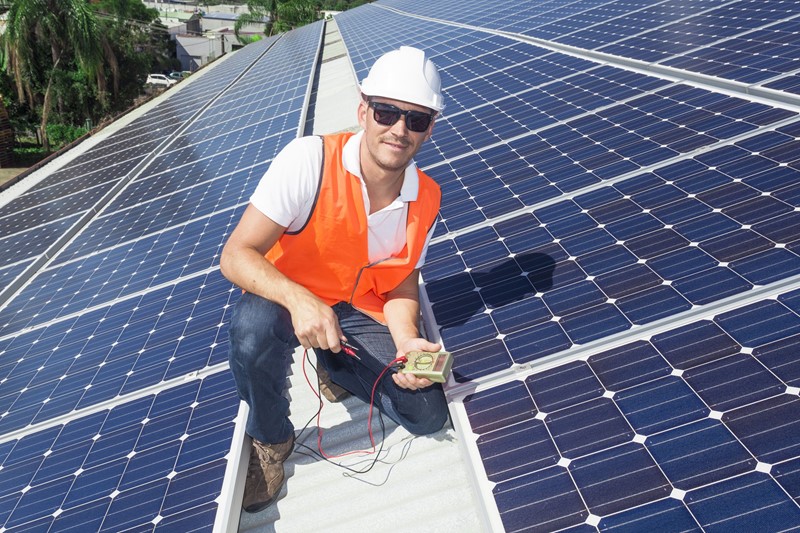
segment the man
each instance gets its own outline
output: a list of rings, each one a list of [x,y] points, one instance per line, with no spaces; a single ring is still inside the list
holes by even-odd
[[[431,134],[436,114],[443,109],[438,70],[421,50],[403,46],[378,59],[361,85],[362,99],[356,112],[363,132],[303,138],[291,142],[272,162],[220,257],[222,273],[245,291],[234,311],[230,328],[230,363],[240,397],[250,406],[247,429],[253,443],[243,505],[247,512],[257,512],[276,500],[284,481],[283,463],[294,447],[294,429],[287,416],[289,403],[283,395],[288,357],[298,345],[316,350],[321,381],[333,380],[323,388],[331,400],[342,390],[337,385],[368,403],[374,382],[392,360],[413,350],[437,351],[442,347],[421,337],[419,326],[418,278],[439,208],[441,193],[434,181],[416,168],[412,159]],[[440,385],[412,375],[388,371],[381,379],[375,406],[413,434],[424,435],[440,430],[448,419],[446,401]],[[357,358],[342,351],[343,343],[356,352]]]

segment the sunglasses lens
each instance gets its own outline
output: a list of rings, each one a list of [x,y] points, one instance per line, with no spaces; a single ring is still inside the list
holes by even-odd
[[[374,118],[380,125],[390,126],[396,123],[400,117],[401,114],[399,109],[393,106],[385,106],[376,104],[373,105],[374,113]]]
[[[429,127],[431,120],[431,115],[426,113],[411,111],[406,114],[406,125],[408,129],[414,132],[423,132]]]

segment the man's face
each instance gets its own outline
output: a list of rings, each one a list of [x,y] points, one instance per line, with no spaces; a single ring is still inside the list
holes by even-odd
[[[422,132],[415,132],[408,129],[406,125],[405,116],[401,116],[399,120],[390,126],[382,125],[375,121],[374,111],[363,98],[358,109],[359,123],[364,130],[364,145],[362,149],[362,171],[368,171],[371,163],[383,170],[392,172],[404,170],[426,140],[430,137],[433,126],[433,119],[426,130]],[[402,110],[410,110],[428,113],[432,111],[425,107],[401,101],[386,98],[376,97],[371,101],[390,104]],[[370,161],[364,161],[364,157],[368,157]]]

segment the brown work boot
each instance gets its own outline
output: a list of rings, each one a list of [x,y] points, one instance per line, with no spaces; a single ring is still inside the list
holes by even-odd
[[[350,392],[333,382],[328,373],[322,366],[321,364],[318,364],[316,369],[317,371],[319,385],[319,389],[322,395],[331,403],[338,403],[350,396]]]
[[[242,506],[247,513],[256,513],[273,503],[281,491],[285,479],[283,463],[292,452],[294,443],[294,433],[286,442],[277,444],[264,444],[253,438],[246,482]]]

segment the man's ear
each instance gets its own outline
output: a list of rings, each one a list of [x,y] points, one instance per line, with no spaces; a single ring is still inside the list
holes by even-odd
[[[359,103],[357,110],[357,114],[358,122],[362,129],[366,129],[366,124],[368,108],[368,103],[366,99],[362,97]]]

